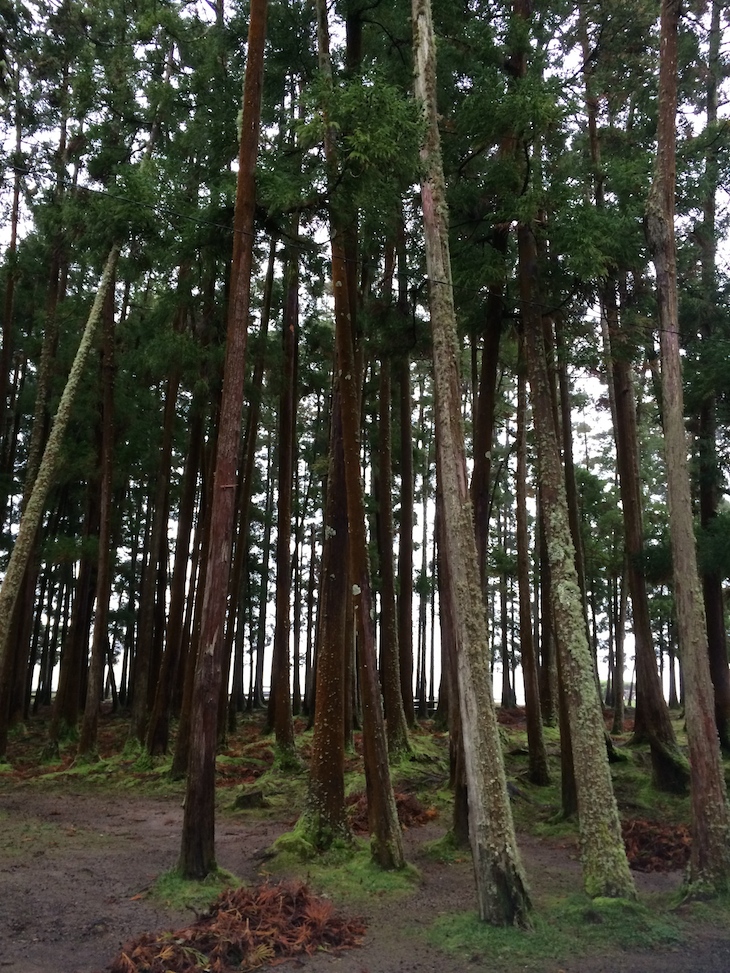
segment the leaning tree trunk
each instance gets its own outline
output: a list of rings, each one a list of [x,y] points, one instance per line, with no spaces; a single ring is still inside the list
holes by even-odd
[[[488,634],[478,566],[473,513],[468,490],[460,401],[459,358],[448,237],[448,215],[439,135],[436,96],[436,54],[430,0],[413,0],[412,9],[416,95],[425,112],[426,132],[421,153],[424,169],[421,187],[432,332],[439,462],[438,466],[444,498],[444,529],[449,570],[449,599],[456,629],[458,678],[469,807],[469,828],[481,919],[497,925],[528,925],[531,902],[517,847],[494,706],[486,652]]]
[[[259,136],[264,68],[267,0],[251,0],[247,57],[244,85],[230,290],[225,361],[210,522],[210,539],[198,659],[196,667],[192,703],[192,730],[179,867],[183,877],[201,879],[215,869],[215,756],[228,580],[234,522],[238,451],[244,392],[246,347],[254,241],[255,169]]]
[[[43,453],[30,497],[21,518],[13,549],[0,590],[0,666],[8,649],[9,625],[29,556],[43,513],[45,502],[62,458],[61,451],[64,435],[69,423],[75,397],[79,389],[84,370],[102,314],[106,293],[112,281],[119,251],[115,244],[109,253],[103,275],[58,407],[51,431]]]
[[[697,564],[683,410],[682,370],[679,339],[674,212],[676,171],[677,42],[681,0],[662,0],[657,155],[655,175],[646,206],[647,239],[655,267],[659,317],[664,436],[675,599],[684,684],[684,698],[690,761],[692,816],[692,846],[688,884],[689,892],[726,892],[730,877],[730,823],[725,782],[715,721],[702,590]]]

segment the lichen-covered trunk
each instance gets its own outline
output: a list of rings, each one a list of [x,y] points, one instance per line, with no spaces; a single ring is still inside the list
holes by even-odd
[[[264,68],[267,0],[252,0],[250,7],[247,58],[244,84],[241,135],[234,223],[234,235],[225,360],[210,521],[210,538],[201,623],[200,648],[195,673],[192,702],[191,741],[179,867],[184,878],[202,878],[215,869],[215,758],[226,605],[234,519],[238,453],[245,378],[245,356],[250,300],[255,202],[255,167],[258,148]]]
[[[542,513],[550,572],[552,619],[557,646],[560,674],[568,717],[577,792],[584,886],[588,895],[634,898],[636,893],[626,857],[607,756],[601,702],[597,692],[592,655],[588,643],[576,567],[557,429],[550,391],[539,298],[537,249],[532,226],[521,224],[518,231],[520,293],[536,439]]]
[[[429,0],[412,0],[416,95],[425,111],[426,131],[422,152],[424,171],[421,189],[432,333],[439,463],[444,502],[444,534],[447,546],[450,584],[448,592],[456,628],[458,678],[469,807],[469,829],[481,919],[499,925],[528,925],[531,903],[517,847],[492,696],[487,652],[488,634],[475,543],[473,510],[468,491],[461,412],[457,337],[448,238],[448,215],[437,119],[435,39]]]
[[[646,234],[655,267],[660,341],[663,417],[674,592],[684,685],[684,698],[690,761],[692,816],[692,847],[689,875],[689,891],[726,892],[730,879],[730,818],[718,737],[714,719],[713,693],[709,667],[704,608],[696,555],[683,409],[682,367],[680,357],[674,212],[676,169],[677,42],[681,0],[662,0],[660,35],[659,117],[655,176],[646,205]]]
[[[38,527],[42,518],[46,499],[61,461],[61,449],[64,436],[69,423],[74,402],[101,318],[107,291],[111,284],[119,252],[115,244],[109,254],[99,287],[71,368],[26,506],[22,514],[15,541],[0,590],[0,667],[6,654],[10,622]]]

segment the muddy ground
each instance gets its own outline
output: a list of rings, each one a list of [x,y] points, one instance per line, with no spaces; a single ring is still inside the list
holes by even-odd
[[[132,789],[124,793],[90,792],[60,779],[55,783],[7,780],[0,782],[0,968],[11,973],[93,973],[104,970],[125,941],[145,931],[176,928],[191,921],[190,912],[170,912],[146,893],[158,875],[174,866],[179,850],[182,813],[180,797],[151,798]],[[407,857],[420,870],[420,882],[410,895],[377,897],[346,909],[366,916],[368,930],[362,947],[336,956],[322,954],[281,964],[277,969],[321,973],[434,973],[505,969],[505,958],[478,953],[463,957],[445,953],[425,935],[437,915],[475,909],[473,878],[468,860],[443,864],[424,854],[424,844],[444,833],[444,824],[437,821],[406,831]],[[730,969],[730,927],[694,921],[683,933],[683,941],[668,948],[611,952],[591,957],[532,960],[521,968],[554,973],[727,973]],[[267,874],[266,850],[276,836],[293,823],[284,816],[257,817],[247,814],[218,814],[217,853],[220,865],[249,883],[261,881]],[[523,836],[520,842],[528,874],[538,905],[544,896],[579,888],[580,878],[574,843]],[[681,872],[636,874],[641,895],[646,899],[680,886]]]

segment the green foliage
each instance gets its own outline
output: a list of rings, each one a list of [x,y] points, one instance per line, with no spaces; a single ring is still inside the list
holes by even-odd
[[[363,208],[363,216],[368,219],[393,215],[393,208],[404,188],[417,179],[419,171],[419,151],[425,124],[418,106],[378,68],[371,68],[353,76],[348,76],[332,86],[320,76],[305,89],[303,97],[305,119],[298,130],[298,140],[305,150],[322,144],[328,127],[336,132],[341,172],[341,190],[349,206]]]

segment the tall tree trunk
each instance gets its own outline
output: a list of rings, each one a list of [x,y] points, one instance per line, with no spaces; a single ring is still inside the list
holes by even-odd
[[[338,200],[330,198],[330,213],[332,252],[332,267],[337,365],[341,377],[342,427],[349,536],[349,561],[355,617],[357,622],[359,669],[363,715],[363,743],[372,856],[380,866],[387,869],[401,868],[405,863],[402,838],[390,776],[375,644],[374,609],[368,556],[364,494],[360,468],[360,405],[351,310],[353,298],[348,289],[348,266],[345,253],[346,221],[338,209]],[[329,33],[326,4],[321,0],[317,0],[317,24],[320,73],[332,85],[332,72],[329,49]],[[330,190],[336,186],[339,166],[334,130],[328,123],[325,133],[325,152]]]
[[[725,783],[714,716],[713,693],[707,653],[707,635],[701,586],[697,564],[687,458],[687,445],[683,411],[683,393],[678,317],[674,209],[676,174],[677,42],[681,0],[661,0],[659,103],[656,170],[646,207],[646,234],[656,273],[662,378],[662,396],[667,482],[675,598],[684,683],[686,723],[690,758],[692,817],[692,843],[688,891],[726,892],[730,875],[730,821]]]
[[[391,487],[392,483],[391,388],[390,362],[383,358],[380,367],[380,373],[377,469],[378,541],[381,584],[381,676],[387,725],[388,750],[392,760],[395,755],[411,752],[402,695],[396,607],[395,574],[393,561],[394,535]]]
[[[722,578],[717,570],[705,566],[702,573],[703,594],[707,625],[710,671],[715,693],[715,717],[723,751],[730,752],[730,671],[728,661]],[[716,199],[720,178],[717,138],[711,136],[707,142],[705,157],[705,173],[706,195],[703,204],[703,219],[701,231],[701,275],[704,304],[702,310],[701,327],[703,343],[712,340],[719,307],[716,261],[717,256]],[[703,529],[710,530],[717,515],[722,481],[718,462],[716,396],[713,384],[701,403],[698,422],[699,496],[700,523]],[[722,68],[720,58],[721,24],[721,1],[713,0],[711,8],[706,96],[707,128],[710,133],[718,123],[718,91]]]
[[[529,778],[536,785],[547,785],[550,781],[540,704],[537,667],[533,640],[532,609],[530,595],[530,573],[529,540],[527,512],[527,397],[524,354],[524,339],[521,337],[518,364],[517,420],[516,525],[517,569],[519,596],[519,628],[525,695],[526,722],[530,765]]]
[[[147,727],[146,747],[151,756],[167,753],[169,741],[169,722],[176,685],[178,681],[178,670],[183,654],[186,582],[190,560],[190,541],[192,536],[198,476],[202,449],[202,440],[204,421],[204,406],[200,396],[194,394],[190,415],[190,437],[182,480],[182,491],[178,515],[178,526],[166,630],[166,643],[155,690],[155,696]],[[189,597],[193,599],[195,571],[193,569]]]
[[[487,628],[477,558],[473,512],[468,492],[460,402],[459,357],[448,238],[448,215],[437,117],[435,44],[430,0],[413,0],[412,9],[416,95],[425,112],[426,132],[421,152],[424,170],[421,186],[432,333],[438,439],[438,465],[444,495],[444,523],[450,581],[449,596],[457,633],[458,677],[469,806],[469,827],[481,919],[499,925],[528,925],[531,903],[517,847],[486,658]]]
[[[601,701],[598,694],[578,583],[558,437],[548,375],[539,289],[537,249],[533,227],[521,223],[518,229],[520,292],[537,448],[543,521],[547,545],[552,597],[552,615],[568,717],[577,792],[584,887],[590,896],[634,898],[636,893],[626,857],[608,763]]]
[[[157,461],[158,465],[153,475],[154,491],[152,499],[152,524],[148,558],[143,569],[140,596],[138,631],[132,691],[132,708],[130,724],[130,740],[136,739],[139,744],[144,744],[148,720],[148,697],[150,686],[154,687],[156,674],[153,670],[153,646],[156,634],[155,615],[158,573],[160,563],[165,563],[167,556],[167,534],[169,519],[169,487],[172,459],[173,436],[180,376],[180,370],[177,366],[167,380],[163,415],[162,440]]]
[[[201,629],[201,642],[195,674],[192,704],[192,734],[179,867],[184,878],[203,878],[215,869],[215,752],[217,736],[217,713],[220,691],[225,613],[234,520],[238,453],[245,378],[245,357],[254,244],[255,172],[261,112],[261,97],[263,85],[267,0],[251,0],[234,225],[234,239],[228,314],[227,341],[210,521],[211,529]]]
[[[339,387],[341,378],[336,378],[333,400],[329,452],[329,470],[327,478],[320,597],[317,621],[316,682],[312,750],[307,800],[304,816],[306,830],[316,848],[327,848],[338,835],[348,834],[348,826],[345,811],[344,758],[346,737],[345,718],[345,699],[346,695],[345,664],[348,647],[346,643],[346,608],[349,591],[349,575],[341,566],[348,563],[348,531],[341,405]]]
[[[285,766],[295,760],[295,748],[290,681],[291,667],[290,651],[291,581],[292,577],[291,556],[294,462],[294,434],[296,403],[296,350],[299,308],[298,302],[299,276],[298,256],[294,248],[289,248],[285,276],[286,283],[283,322],[283,359],[281,392],[279,402],[278,451],[279,464],[278,477],[276,567],[275,624],[272,666],[271,697],[273,704],[273,722],[278,758]],[[296,236],[299,221],[295,221],[292,236]]]
[[[412,416],[412,400],[409,357],[405,356],[400,360],[397,367],[399,386],[401,504],[400,515],[398,554],[398,641],[400,660],[401,693],[407,726],[415,725],[413,681],[413,537],[414,515],[414,482]]]
[[[679,751],[657,670],[646,583],[641,564],[644,548],[638,434],[634,390],[625,330],[621,326],[614,288],[609,280],[603,291],[602,298],[606,314],[608,347],[613,385],[612,401],[615,405],[614,433],[616,442],[616,455],[623,514],[624,538],[627,560],[627,576],[632,604],[636,670],[636,741],[649,740],[654,781],[660,789],[680,792],[686,789],[688,778],[688,765]]]
[[[77,757],[89,757],[96,754],[98,722],[103,688],[103,675],[107,649],[109,605],[112,576],[112,507],[114,439],[114,289],[110,285],[104,307],[104,327],[101,357],[102,390],[100,451],[99,546],[95,600],[96,604],[85,706]]]

